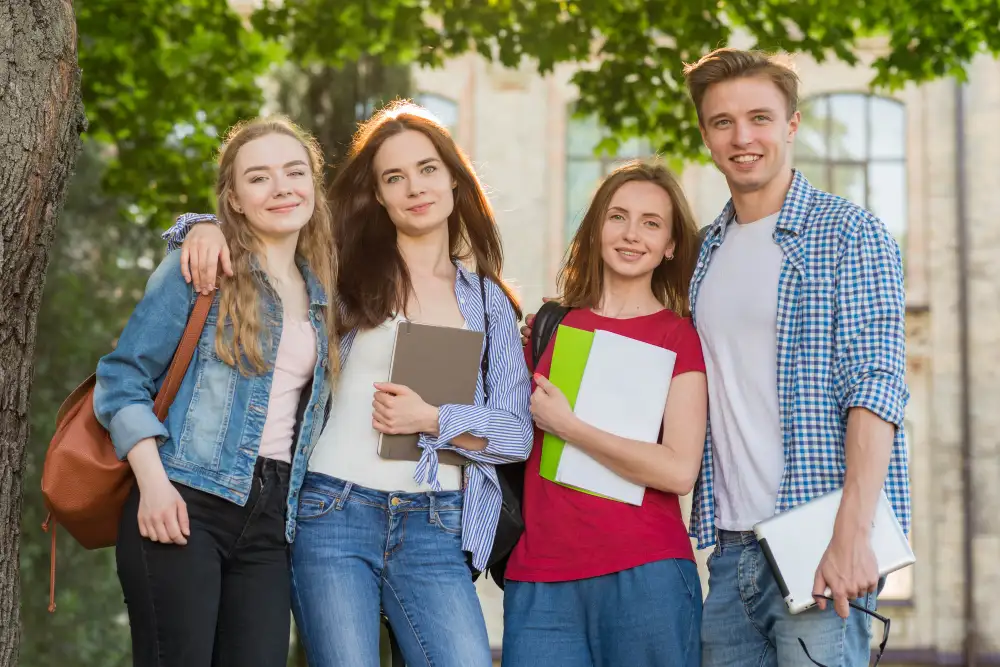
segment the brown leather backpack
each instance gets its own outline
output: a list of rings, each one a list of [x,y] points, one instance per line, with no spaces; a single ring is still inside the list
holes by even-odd
[[[44,501],[49,513],[42,527],[51,534],[50,592],[49,611],[54,611],[55,559],[56,523],[62,524],[74,539],[87,549],[96,549],[113,546],[116,542],[121,511],[134,483],[134,477],[127,462],[118,459],[108,433],[95,417],[93,403],[96,376],[92,375],[68,396],[58,411],[56,421],[57,427],[46,454],[41,483]],[[199,295],[163,383],[154,401],[154,412],[161,421],[165,419],[193,356],[214,298],[214,294]]]

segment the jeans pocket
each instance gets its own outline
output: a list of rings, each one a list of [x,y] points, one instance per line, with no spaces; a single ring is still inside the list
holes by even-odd
[[[303,486],[300,491],[298,508],[296,517],[298,521],[305,521],[319,518],[324,516],[332,510],[336,503],[336,498],[331,494],[317,490],[313,488]]]
[[[445,509],[443,510],[435,510],[431,522],[438,526],[445,532],[452,535],[461,535],[462,529],[462,509]]]
[[[701,584],[696,565],[691,561],[685,559],[673,558],[671,560],[684,587],[691,599],[701,599]]]

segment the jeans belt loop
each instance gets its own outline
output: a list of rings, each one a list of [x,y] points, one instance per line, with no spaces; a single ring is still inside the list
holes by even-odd
[[[344,487],[341,492],[338,496],[335,505],[335,509],[339,511],[343,509],[343,506],[347,499],[350,493],[353,486],[353,482],[345,482]]]

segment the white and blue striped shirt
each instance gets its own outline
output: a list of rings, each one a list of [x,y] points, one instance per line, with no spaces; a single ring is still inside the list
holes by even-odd
[[[478,379],[474,405],[444,405],[439,408],[439,433],[437,437],[421,434],[418,445],[424,450],[414,475],[415,482],[428,482],[433,488],[440,488],[437,479],[439,449],[455,451],[469,459],[462,520],[462,548],[472,553],[474,567],[483,571],[492,548],[501,506],[501,493],[494,465],[522,461],[530,454],[533,437],[533,424],[530,412],[531,385],[513,307],[499,286],[486,279],[485,296],[489,311],[489,363],[487,376],[489,405],[485,405],[482,375]],[[455,261],[457,270],[455,293],[462,314],[470,329],[480,331],[485,329],[484,307],[479,276]],[[465,433],[485,439],[488,445],[481,451],[470,451],[447,444],[454,438]],[[357,329],[342,337],[340,347],[342,368],[347,362]]]
[[[487,279],[485,287],[486,304],[489,309],[489,362],[487,375],[489,406],[485,402],[482,375],[477,383],[474,405],[444,405],[439,408],[439,434],[436,438],[423,433],[418,441],[423,452],[416,468],[414,479],[438,488],[438,449],[456,451],[470,460],[467,472],[462,523],[462,547],[471,553],[473,566],[480,571],[484,569],[492,548],[501,507],[501,492],[494,465],[527,460],[533,442],[533,424],[530,412],[531,386],[514,310],[506,295],[498,285]],[[479,276],[456,261],[455,293],[460,310],[469,328],[478,331],[485,330],[485,313]],[[163,235],[170,249],[178,248],[192,225],[198,222],[215,221],[214,215],[185,214]],[[485,439],[488,445],[481,451],[470,451],[448,445],[453,438],[466,433]],[[340,343],[341,367],[347,363],[357,329],[342,336]]]

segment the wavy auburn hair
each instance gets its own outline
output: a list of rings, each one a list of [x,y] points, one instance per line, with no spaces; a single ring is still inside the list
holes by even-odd
[[[306,151],[313,182],[315,206],[312,216],[299,233],[296,252],[306,263],[325,291],[328,303],[325,316],[329,345],[328,371],[332,379],[339,370],[335,297],[336,293],[337,261],[333,251],[332,222],[323,179],[324,160],[322,151],[315,139],[288,119],[280,116],[271,116],[240,122],[229,131],[219,155],[219,168],[216,186],[217,216],[231,253],[234,275],[231,279],[223,275],[220,291],[219,322],[215,344],[216,352],[225,363],[236,367],[244,374],[265,372],[267,368],[261,340],[263,327],[260,306],[265,288],[261,276],[255,274],[252,259],[263,257],[263,246],[247,218],[236,210],[234,203],[236,198],[234,164],[239,151],[248,143],[272,134],[286,135],[297,140]],[[269,341],[268,345],[275,345],[278,341]]]
[[[663,259],[652,273],[651,286],[655,298],[666,307],[683,316],[690,315],[688,291],[698,255],[700,244],[697,225],[688,202],[677,179],[668,168],[658,162],[636,160],[628,162],[612,171],[599,187],[571,243],[558,277],[562,303],[572,308],[594,308],[599,306],[603,292],[605,267],[602,256],[602,233],[608,209],[615,193],[627,182],[649,182],[660,186],[667,194],[671,202],[671,237],[675,245],[672,260]]]
[[[378,186],[374,166],[375,155],[387,139],[408,131],[418,131],[430,140],[457,186],[454,191],[455,206],[448,220],[450,255],[460,260],[473,259],[478,273],[500,285],[520,319],[521,312],[514,296],[501,280],[503,259],[502,244],[491,206],[468,158],[456,144],[445,127],[427,110],[409,101],[396,101],[383,108],[361,126],[354,137],[347,158],[339,169],[330,191],[334,230],[340,265],[338,285],[341,308],[340,333],[356,328],[371,329],[404,310],[412,285],[406,264],[397,246],[396,229],[388,213],[376,198]]]

